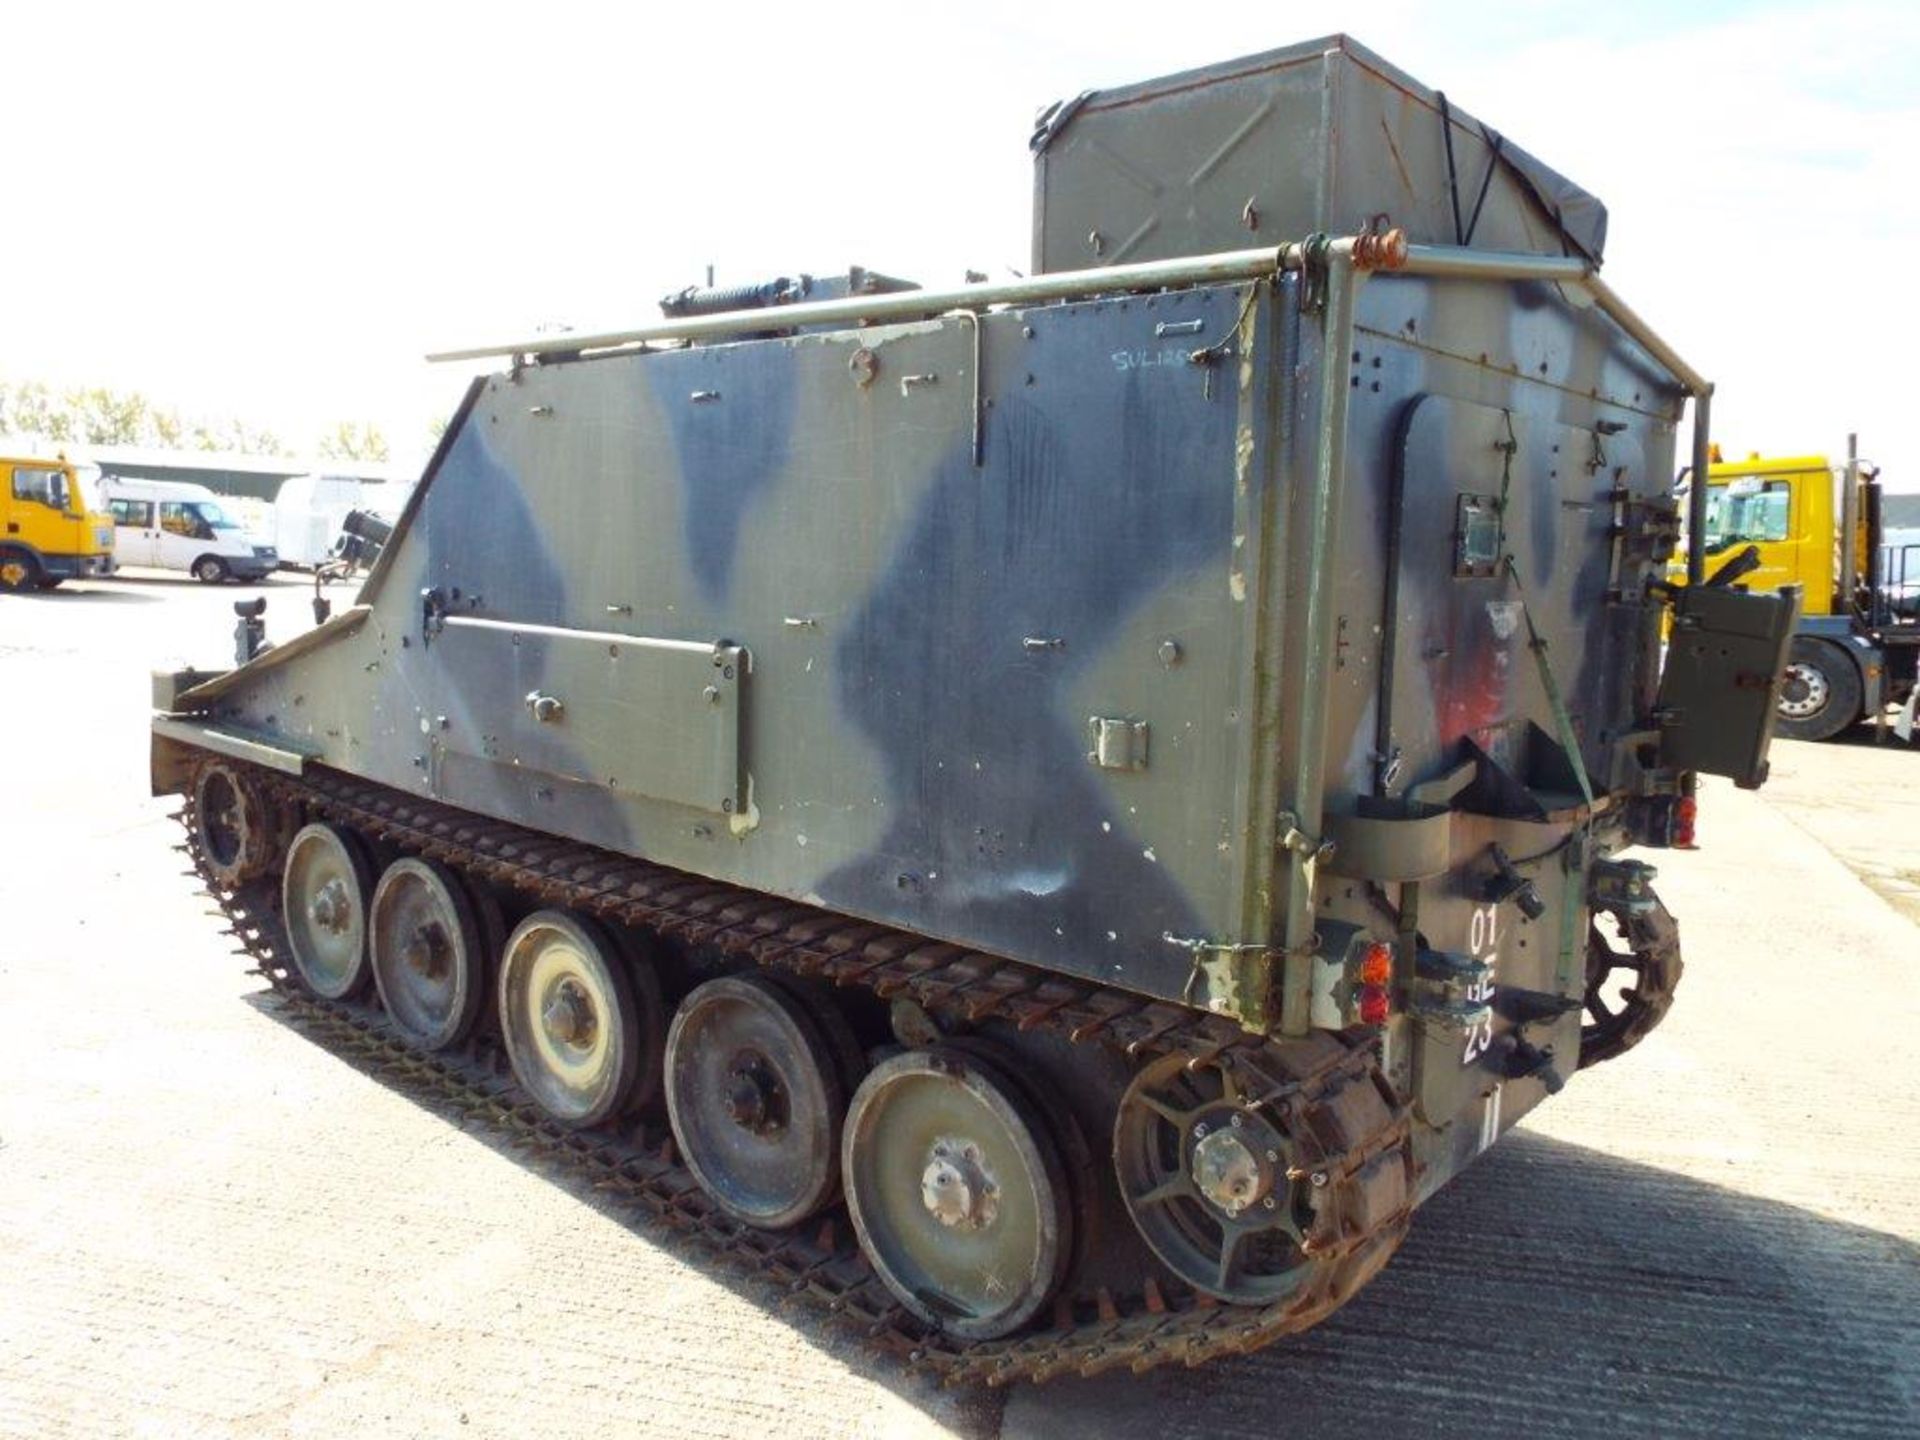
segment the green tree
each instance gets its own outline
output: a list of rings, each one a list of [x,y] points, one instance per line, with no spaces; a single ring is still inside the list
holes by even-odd
[[[0,384],[0,433],[35,437],[46,442],[109,446],[151,446],[280,455],[288,454],[286,444],[273,432],[233,418],[182,417],[177,410],[161,410],[139,391],[118,391],[105,387],[80,387],[57,393],[38,380]],[[366,434],[385,447],[374,427],[365,427]]]
[[[369,422],[340,421],[321,437],[318,446],[319,456],[328,459],[367,461],[387,461],[390,457],[389,446],[380,427]]]
[[[65,397],[66,408],[72,416],[78,437],[84,444],[128,446],[146,443],[151,437],[151,409],[145,397],[136,392],[123,393],[97,387],[90,389],[69,391]]]
[[[63,398],[55,396],[42,382],[21,382],[5,388],[0,395],[0,432],[34,437],[55,442],[71,442],[76,438],[74,419]]]

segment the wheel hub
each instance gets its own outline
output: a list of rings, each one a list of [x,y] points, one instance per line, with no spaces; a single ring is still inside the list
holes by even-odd
[[[1271,1199],[1275,1167],[1243,1137],[1244,1126],[1231,1125],[1205,1133],[1194,1143],[1189,1168],[1194,1185],[1205,1199],[1232,1218],[1251,1207]]]
[[[1803,719],[1819,713],[1826,705],[1830,697],[1831,688],[1826,676],[1816,667],[1795,661],[1788,666],[1784,675],[1778,708],[1783,715],[1793,719]]]
[[[945,1227],[974,1231],[990,1226],[998,1214],[999,1187],[976,1142],[944,1137],[934,1142],[922,1175],[921,1195],[926,1211]]]
[[[592,1044],[596,1023],[591,1001],[581,986],[571,979],[564,979],[556,987],[542,1010],[542,1023],[549,1038],[556,1043],[585,1048]]]
[[[402,952],[403,961],[418,974],[431,979],[443,978],[450,968],[448,938],[445,932],[436,922],[425,922],[414,927]]]
[[[729,1083],[724,1105],[727,1116],[736,1126],[758,1135],[774,1134],[784,1128],[786,1123],[784,1093],[778,1079],[761,1056],[743,1056],[736,1060],[729,1072]]]
[[[342,881],[335,877],[322,885],[309,902],[308,915],[314,924],[335,935],[345,930],[351,920],[351,903]]]

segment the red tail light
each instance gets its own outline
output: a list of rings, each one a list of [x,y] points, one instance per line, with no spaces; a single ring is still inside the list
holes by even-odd
[[[1381,1025],[1390,1017],[1394,951],[1389,943],[1373,939],[1359,951],[1358,962],[1352,972],[1357,1015],[1361,1022],[1367,1025]]]
[[[1695,837],[1698,803],[1695,795],[1683,795],[1676,800],[1673,812],[1672,843],[1675,848],[1691,849],[1696,847]]]

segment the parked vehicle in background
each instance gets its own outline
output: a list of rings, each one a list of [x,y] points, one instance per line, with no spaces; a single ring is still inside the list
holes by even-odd
[[[74,463],[61,456],[54,459],[0,457],[0,590],[52,589],[69,577],[110,575],[115,569],[115,530],[101,497],[99,469]]]
[[[232,580],[257,581],[273,571],[279,562],[274,546],[255,542],[207,487],[175,482],[115,478],[103,484],[117,538],[118,563],[183,571],[208,584]]]
[[[358,509],[393,520],[403,507],[412,485],[371,482],[352,475],[309,474],[290,477],[281,484],[274,503],[276,547],[281,566],[317,569],[336,554],[347,516]]]
[[[254,496],[223,494],[218,497],[218,504],[240,528],[250,544],[274,549],[277,556],[277,516],[272,502]]]
[[[1705,546],[1708,557],[1730,557],[1751,545],[1758,559],[1738,582],[1747,589],[1766,590],[1793,583],[1803,588],[1804,600],[1778,702],[1777,733],[1797,739],[1826,740],[1896,704],[1903,708],[1897,728],[1903,739],[1912,735],[1920,646],[1920,535],[1885,528],[1879,469],[1858,457],[1855,439],[1849,436],[1848,459],[1837,463],[1824,456],[1761,457],[1709,464]]]

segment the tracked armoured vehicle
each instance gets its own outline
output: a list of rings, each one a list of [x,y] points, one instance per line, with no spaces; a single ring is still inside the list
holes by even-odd
[[[1665,1013],[1681,970],[1675,927],[1628,847],[1690,844],[1697,774],[1760,782],[1794,602],[1709,582],[1669,585],[1675,433],[1689,394],[1702,456],[1709,386],[1597,277],[1606,215],[1594,199],[1353,42],[1338,38],[1053,107],[1036,131],[1035,275],[1009,284],[919,290],[865,273],[673,297],[659,323],[481,347],[499,371],[474,383],[354,605],[270,650],[249,615],[237,669],[156,677],[155,792],[179,794],[195,863],[293,1016],[324,1041],[484,1120],[945,1379],[1003,1381],[1240,1352],[1315,1323],[1381,1269],[1421,1203],[1577,1070],[1632,1046]]]

